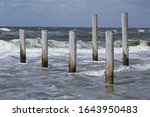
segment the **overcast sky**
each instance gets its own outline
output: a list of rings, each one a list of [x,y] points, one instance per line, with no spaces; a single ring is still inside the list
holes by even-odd
[[[129,26],[132,27],[150,27],[150,0],[0,0],[0,25],[15,26],[82,26],[91,26],[91,17],[93,14],[97,14],[99,18],[99,27],[120,27],[121,22],[120,21],[120,17],[122,12],[128,12],[129,14]]]

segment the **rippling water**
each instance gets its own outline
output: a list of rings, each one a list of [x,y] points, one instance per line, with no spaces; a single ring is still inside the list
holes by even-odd
[[[99,39],[98,43],[99,47],[99,62],[92,62],[91,41],[91,28],[76,28],[78,41],[77,42],[77,73],[68,73],[68,31],[75,28],[60,28],[22,27],[20,28],[26,29],[27,45],[27,63],[23,64],[19,63],[19,39],[18,30],[20,27],[13,27],[5,28],[1,27],[0,30],[0,99],[150,99],[150,49],[149,45],[150,37],[150,29],[129,29],[129,34],[130,46],[129,48],[130,66],[122,66],[122,60],[121,37],[121,30],[118,28],[111,28],[111,30],[114,30],[115,46],[114,52],[115,50],[114,59],[115,57],[114,85],[109,85],[105,84],[105,40],[104,33],[108,28],[99,29]],[[49,37],[49,53],[49,65],[48,69],[41,68],[41,30],[46,29],[50,32],[48,33]]]

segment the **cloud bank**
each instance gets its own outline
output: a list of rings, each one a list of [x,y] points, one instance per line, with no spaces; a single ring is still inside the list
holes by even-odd
[[[120,14],[125,11],[129,12],[129,16],[131,17],[131,25],[135,26],[137,25],[146,26],[150,26],[148,23],[150,19],[150,1],[148,0],[96,0],[0,0],[0,14],[2,18],[0,25],[4,25],[8,24],[13,25],[32,25],[30,24],[37,25],[58,25],[62,26],[69,25],[67,26],[74,25],[89,26],[91,22],[90,21],[91,15],[95,14],[99,14],[100,20],[103,26],[119,26],[120,24]],[[140,17],[144,22],[143,23],[145,24],[138,24],[142,22],[138,21],[137,21]],[[132,19],[134,18],[135,20]],[[20,21],[15,21],[18,20]]]

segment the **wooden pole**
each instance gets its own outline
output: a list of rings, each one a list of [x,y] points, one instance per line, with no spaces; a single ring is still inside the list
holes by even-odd
[[[76,32],[74,31],[69,31],[69,72],[76,72]]]
[[[47,30],[42,30],[42,67],[48,67],[48,34]]]
[[[97,29],[98,25],[98,16],[97,15],[93,15],[92,18],[92,51],[93,61],[98,61],[98,46],[97,42],[98,34],[98,27]]]
[[[22,63],[26,63],[26,48],[25,35],[25,30],[21,29],[19,30],[20,38],[20,62]]]
[[[114,78],[114,46],[113,42],[114,44],[113,39],[113,32],[111,31],[107,31],[105,32],[106,40],[106,73],[105,71],[106,75],[106,83],[111,84],[113,84],[114,80],[113,82]]]
[[[123,65],[127,65],[128,67],[129,63],[129,54],[128,39],[128,13],[124,12],[126,13],[122,13],[122,41],[123,55]]]

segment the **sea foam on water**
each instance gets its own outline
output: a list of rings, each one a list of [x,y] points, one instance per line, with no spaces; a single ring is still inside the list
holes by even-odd
[[[91,46],[92,48],[90,33],[91,30],[88,28],[77,28],[78,33],[77,38],[77,72],[72,74],[68,74],[68,53],[69,55],[68,46],[68,29],[62,27],[60,31],[59,28],[54,28],[56,32],[54,31],[49,33],[48,48],[48,60],[49,65],[48,69],[41,68],[41,42],[40,31],[34,31],[30,30],[27,36],[26,42],[27,48],[27,63],[23,64],[19,63],[20,48],[18,32],[17,28],[12,28],[13,32],[0,31],[0,67],[0,99],[149,99],[150,95],[149,91],[150,61],[150,47],[147,43],[149,42],[148,31],[144,31],[144,36],[140,34],[138,35],[137,29],[133,29],[129,30],[129,38],[132,43],[129,47],[129,66],[122,66],[122,60],[121,33],[120,29],[114,29],[116,33],[114,35],[114,42],[115,46],[114,51],[114,83],[113,87],[112,92],[107,92],[107,87],[105,87],[105,59],[106,61],[105,52],[106,54],[105,46],[105,42],[104,33],[105,29],[100,29],[101,33],[99,34],[98,43],[99,48],[98,51],[99,57],[97,62],[92,62],[92,53]],[[36,33],[38,37],[31,37]],[[48,29],[52,31],[53,27]],[[8,34],[11,33],[11,36]]]

